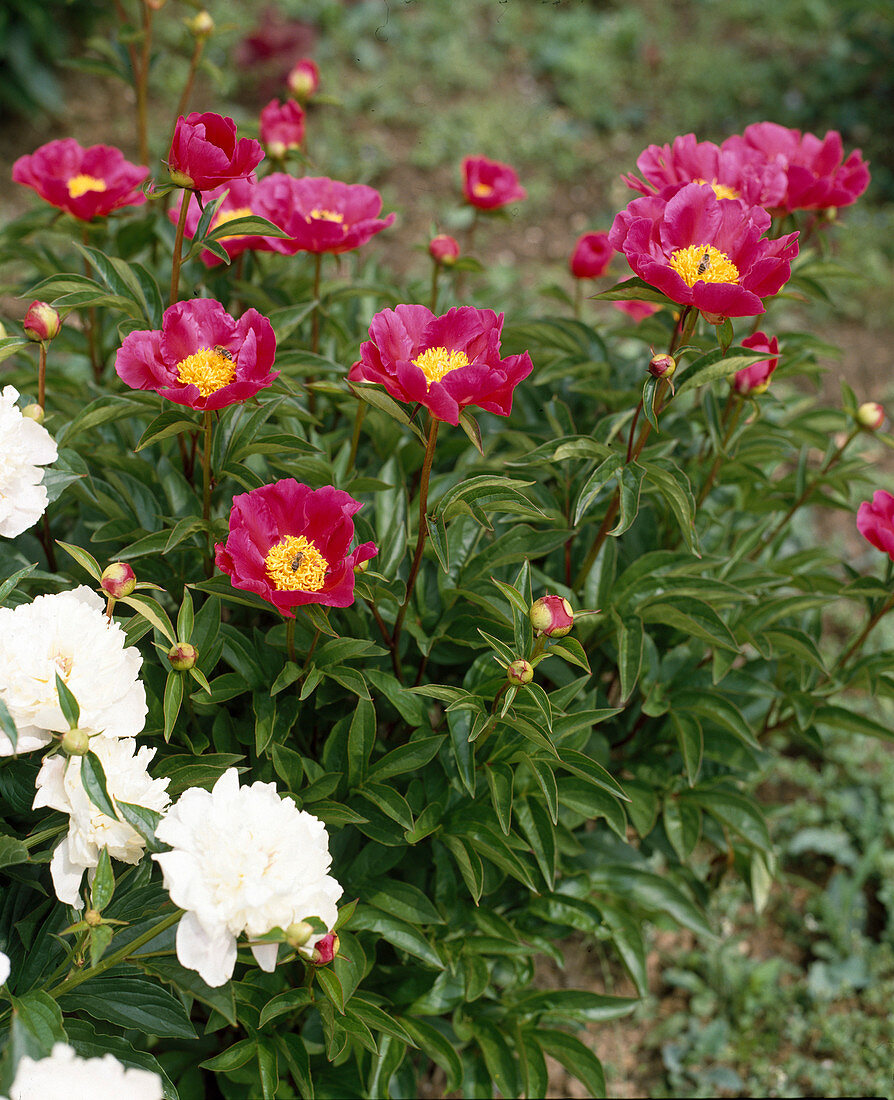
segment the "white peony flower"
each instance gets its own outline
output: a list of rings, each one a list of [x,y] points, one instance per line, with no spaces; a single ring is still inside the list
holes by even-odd
[[[51,731],[64,732],[69,728],[58,702],[54,676],[58,673],[77,699],[80,709],[79,726],[90,734],[103,732],[107,737],[132,737],[142,731],[147,711],[145,691],[137,676],[143,659],[136,647],[125,647],[125,635],[119,624],[106,620],[103,600],[85,585],[73,590],[39,597],[15,608],[0,608],[0,695],[18,729],[17,753],[40,749],[51,741]],[[0,730],[0,756],[12,755],[13,748],[5,733]]]
[[[177,955],[181,965],[197,971],[209,986],[221,986],[232,976],[236,959],[236,937],[244,931],[250,939],[310,917],[318,917],[331,929],[337,917],[336,902],[343,892],[337,881],[328,874],[331,861],[324,823],[278,795],[274,784],[257,783],[240,788],[237,770],[232,767],[219,778],[211,792],[197,788],[186,790],[157,827],[156,838],[174,847],[172,851],[151,856],[162,866],[165,885],[174,903],[187,911],[177,925]],[[254,957],[263,970],[272,971],[276,964],[278,944],[252,945]]]
[[[83,1058],[77,1056],[74,1049],[64,1043],[54,1044],[51,1056],[36,1061],[25,1055],[20,1059],[10,1093],[10,1100],[123,1100],[163,1100],[163,1087],[161,1079],[157,1074],[141,1068],[126,1067],[109,1052],[101,1057]]]
[[[107,848],[111,857],[134,865],[142,858],[145,842],[138,832],[125,822],[110,818],[91,802],[81,782],[82,757],[57,754],[45,759],[36,780],[37,793],[32,808],[48,806],[70,814],[68,835],[55,850],[51,862],[51,872],[57,896],[64,903],[80,908],[83,904],[79,893],[84,871],[96,867],[101,849]],[[169,779],[152,779],[146,770],[156,750],[144,747],[135,752],[135,740],[95,736],[89,745],[102,764],[109,794],[113,801],[132,803],[163,813],[171,801],[166,790]]]
[[[0,394],[0,536],[15,537],[35,524],[46,510],[48,499],[47,489],[41,484],[44,472],[40,467],[57,459],[57,446],[47,430],[30,418],[23,416],[16,403],[20,393],[13,387],[7,384]]]
[[[8,980],[11,970],[11,966],[9,958],[5,953],[0,952],[0,986],[4,985]]]

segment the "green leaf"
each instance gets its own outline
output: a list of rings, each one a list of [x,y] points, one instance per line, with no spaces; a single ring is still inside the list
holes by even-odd
[[[384,937],[394,946],[419,959],[429,967],[440,970],[445,968],[437,952],[423,935],[409,923],[401,920],[384,911],[366,904],[359,904],[351,921],[351,928],[353,932],[362,931],[374,932]]]
[[[367,903],[412,924],[444,924],[444,919],[427,896],[419,888],[395,879],[389,879],[383,885],[364,890],[364,898]]]
[[[115,881],[108,849],[104,846],[100,850],[91,890],[91,902],[94,909],[101,912],[111,901],[114,893]]]
[[[544,656],[559,656],[570,663],[583,669],[587,672],[591,671],[585,652],[579,641],[571,636],[566,636],[559,641],[550,643]]]
[[[626,280],[601,293],[590,296],[593,300],[612,301],[624,301],[628,300],[656,302],[665,305],[673,304],[665,295],[639,278],[635,277]]]
[[[654,485],[666,500],[676,519],[688,547],[696,556],[700,556],[697,535],[694,524],[695,502],[688,479],[684,473],[671,463],[663,460],[653,459],[646,461],[641,459],[640,463],[644,470],[644,479]]]
[[[290,1074],[302,1100],[314,1100],[314,1092],[308,1053],[303,1041],[299,1035],[289,1032],[276,1032],[275,1039],[284,1057]]]
[[[462,1061],[454,1045],[436,1028],[418,1016],[402,1019],[403,1025],[420,1049],[447,1074],[444,1089],[448,1093],[457,1091],[460,1087],[463,1075]]]
[[[818,725],[826,726],[836,731],[845,730],[888,741],[894,740],[894,732],[889,726],[867,716],[840,706],[831,704],[825,704],[818,707],[814,716],[814,722]]]
[[[694,786],[698,779],[702,764],[703,746],[703,733],[701,725],[693,713],[680,710],[675,707],[671,709],[670,716],[683,758],[688,782],[690,787]]]
[[[83,787],[91,802],[113,821],[118,820],[118,815],[108,793],[104,770],[101,762],[94,752],[89,752],[84,756],[80,758],[81,764],[80,774]],[[68,767],[72,766],[70,761]]]
[[[643,602],[636,609],[644,624],[660,623],[672,627],[687,636],[699,638],[712,646],[717,646],[738,653],[740,648],[732,633],[714,609],[709,604],[691,597],[685,598],[665,594]]]
[[[49,1056],[56,1042],[67,1042],[62,1013],[58,1004],[45,991],[33,990],[20,997],[9,996],[13,1012],[10,1028],[10,1053],[14,1062],[26,1055],[37,1061]]]
[[[150,423],[143,433],[134,450],[138,452],[148,446],[171,436],[187,432],[194,432],[199,430],[200,426],[194,417],[189,417],[180,407],[165,410]]]
[[[539,1027],[529,1033],[545,1052],[559,1061],[571,1076],[582,1082],[593,1098],[605,1097],[606,1091],[604,1072],[600,1061],[585,1044],[573,1036],[561,1031]]]
[[[392,788],[380,783],[371,782],[367,780],[364,786],[356,788],[355,793],[371,803],[406,830],[412,830],[414,826],[413,814],[405,798],[398,792]]]
[[[445,521],[443,514],[439,513],[433,516],[426,517],[429,540],[433,550],[444,573],[449,573],[449,545]]]
[[[71,730],[78,726],[80,711],[78,703],[75,697],[56,671],[55,677],[57,694],[61,710],[65,719],[68,723]]]
[[[262,236],[278,238],[288,238],[289,234],[266,219],[256,215],[248,215],[238,218],[234,218],[219,225],[210,231],[203,240],[202,244],[206,246],[208,242],[221,240],[234,236]]]
[[[57,539],[55,543],[64,550],[95,580],[99,583],[101,579],[101,575],[102,571],[96,559],[88,552],[76,546],[69,544]],[[5,594],[1,594],[0,599],[1,601]]]
[[[391,777],[419,770],[431,761],[439,750],[445,739],[443,734],[420,738],[390,751],[369,769],[368,779],[380,782]]]
[[[538,785],[545,798],[551,819],[554,825],[558,823],[558,814],[559,798],[558,787],[553,768],[549,762],[524,754],[523,759],[531,770]]]
[[[18,732],[17,727],[2,697],[0,697],[0,728],[9,740],[13,753],[17,752]]]
[[[676,692],[671,699],[671,711],[686,711],[704,718],[708,718],[731,732],[746,744],[755,749],[760,749],[760,745],[742,713],[729,699],[717,692],[705,689],[698,691],[690,691]]]
[[[217,1073],[228,1073],[245,1065],[255,1057],[256,1046],[254,1039],[241,1039],[217,1055],[199,1063],[200,1068],[207,1069]]]
[[[180,710],[184,691],[184,677],[182,673],[172,669],[167,676],[164,692],[163,704],[164,726],[163,734],[165,741],[169,741]]]
[[[657,378],[649,375],[646,380],[643,387],[642,398],[643,413],[650,426],[657,432],[659,428],[657,417],[654,408],[654,403],[658,382]]]
[[[715,380],[728,377],[737,371],[756,362],[766,360],[768,354],[753,351],[747,348],[736,346],[725,353],[722,348],[717,348],[700,357],[686,367],[682,381],[677,385],[677,396],[696,386],[704,385]]]
[[[163,851],[163,847],[155,838],[155,830],[163,815],[158,811],[132,803],[116,801],[116,806],[119,818],[125,821],[141,835],[146,843],[149,852]]]
[[[490,791],[493,804],[502,833],[508,836],[511,829],[513,772],[507,764],[488,764],[484,769]]]
[[[274,1100],[279,1083],[279,1077],[276,1053],[276,1049],[266,1037],[259,1037],[256,1041],[257,1046],[256,1053],[258,1064],[263,1100]]]
[[[267,1024],[283,1015],[300,1009],[311,1003],[311,994],[309,990],[303,987],[295,987],[286,990],[272,998],[263,1008],[259,1018],[258,1025],[261,1029]]]
[[[668,794],[663,800],[662,815],[663,824],[669,840],[682,863],[686,863],[698,842],[701,830],[701,816],[696,806]]]
[[[467,409],[469,408],[463,408],[459,415],[459,425],[482,457],[484,456],[481,433],[480,428],[476,420]]]
[[[643,621],[636,615],[622,616],[613,608],[611,614],[617,633],[618,661],[618,671],[620,683],[621,703],[626,703],[633,691],[639,678],[642,661],[644,641]]]
[[[611,455],[599,464],[583,485],[579,494],[574,513],[573,524],[576,526],[588,509],[591,503],[607,484],[618,476],[625,466],[624,457],[616,453]]]
[[[444,494],[436,508],[436,514],[441,515],[448,521],[455,516],[462,514],[474,515],[474,510],[507,512],[528,518],[541,518],[545,515],[540,508],[534,504],[523,490],[535,483],[528,481],[522,481],[494,475],[480,475],[465,479]]]
[[[84,1012],[96,1019],[127,1028],[136,1028],[154,1036],[181,1039],[196,1039],[196,1034],[182,1002],[155,981],[142,976],[135,976],[117,969],[101,976],[89,979],[75,989],[59,998],[59,1004],[63,1012]]]
[[[641,868],[619,863],[603,862],[589,871],[592,889],[599,894],[606,893],[612,900],[624,899],[640,906],[645,910],[666,913],[676,921],[697,934],[712,937],[713,933],[702,914],[687,896],[667,878]],[[597,904],[602,904],[597,896]]]
[[[475,1040],[482,1052],[490,1077],[504,1097],[518,1096],[519,1092],[515,1060],[509,1045],[500,1030],[488,1020],[482,1017],[476,1017],[472,1029]]]
[[[516,802],[516,814],[519,825],[530,846],[548,891],[553,891],[555,882],[557,849],[554,825],[546,811],[538,800],[524,798]]]
[[[347,761],[348,781],[349,787],[356,787],[363,779],[367,771],[369,760],[375,744],[376,736],[376,716],[374,707],[371,702],[361,699],[358,703],[352,719],[348,737],[348,754]]]
[[[587,991],[571,989],[558,989],[542,991],[533,991],[522,995],[513,1005],[513,1010],[527,1016],[553,1015],[593,1023],[603,1022],[620,1018],[633,1012],[639,1003],[638,998],[610,996]]]
[[[117,602],[126,604],[148,621],[166,637],[172,646],[176,644],[176,639],[172,625],[166,611],[154,598],[142,596],[138,597],[132,595],[122,598]]]
[[[484,872],[480,857],[471,845],[466,843],[458,837],[452,836],[446,833],[441,833],[440,839],[452,856],[460,872],[461,876],[475,903],[477,905],[482,895],[484,883]]]
[[[403,407],[386,393],[381,387],[375,384],[354,382],[348,381],[348,387],[357,398],[378,409],[402,425],[411,429],[424,446],[427,442],[425,436]]]
[[[564,768],[569,771],[605,790],[614,796],[626,802],[631,801],[618,782],[598,762],[579,751],[564,747],[559,750],[559,761]]]
[[[0,835],[0,869],[11,866],[28,862],[30,858],[29,851],[25,844],[12,836]]]
[[[711,789],[697,789],[688,793],[687,797],[702,806],[716,818],[739,835],[748,843],[766,853],[771,851],[771,841],[765,820],[757,807],[752,800],[737,792],[719,788]]]

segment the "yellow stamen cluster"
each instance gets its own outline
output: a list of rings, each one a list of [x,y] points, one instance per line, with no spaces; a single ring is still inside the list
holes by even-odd
[[[105,192],[108,188],[105,180],[84,174],[80,174],[68,179],[67,186],[69,193],[72,198],[80,197],[88,192]]]
[[[478,182],[472,187],[473,194],[477,197],[488,197],[493,193],[494,189],[492,185],[482,182]]]
[[[296,590],[315,592],[321,589],[325,583],[328,563],[312,541],[303,536],[289,535],[271,548],[264,559],[267,574],[277,590]]]
[[[250,207],[242,207],[224,211],[219,211],[214,220],[212,227],[214,229],[233,220],[244,217],[252,216],[254,212]],[[218,240],[223,241],[237,239],[243,234],[235,234],[219,238]]]
[[[710,245],[692,245],[673,252],[670,258],[670,266],[683,280],[691,288],[696,282],[737,284],[739,279],[739,271],[725,253]]]
[[[220,350],[202,347],[195,353],[180,361],[177,365],[178,378],[181,383],[198,385],[201,396],[206,397],[234,381],[236,374],[236,364],[229,354],[222,354]]]
[[[419,368],[425,375],[428,389],[434,381],[441,381],[445,375],[452,371],[469,365],[470,361],[464,352],[455,350],[451,351],[442,346],[428,349],[412,360],[413,364]]]
[[[315,220],[321,220],[341,224],[344,222],[344,215],[339,212],[324,208],[315,208],[309,213],[309,218]]]
[[[719,184],[715,178],[710,184],[715,194],[718,199],[737,199],[740,193],[728,185]],[[699,184],[709,183],[706,179],[698,178],[692,181]]]

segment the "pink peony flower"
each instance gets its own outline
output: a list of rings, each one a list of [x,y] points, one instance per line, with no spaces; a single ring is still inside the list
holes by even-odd
[[[742,395],[757,394],[765,392],[769,386],[770,378],[775,370],[778,362],[778,341],[775,336],[770,339],[760,330],[742,341],[742,346],[755,351],[767,351],[773,358],[756,362],[734,373],[733,386],[736,392]]]
[[[211,225],[212,229],[237,218],[253,215],[269,216],[259,210],[259,196],[262,192],[265,181],[258,182],[251,177],[245,179],[237,179],[221,185],[203,196],[205,204],[212,202],[222,194],[226,194]],[[236,235],[219,238],[218,242],[232,259],[247,250],[260,251],[273,251],[274,238],[252,235]],[[189,239],[194,238],[201,216],[197,203],[190,203],[185,224],[185,236]],[[203,249],[199,256],[207,266],[211,267],[224,262],[208,249]],[[179,218],[183,195],[167,214],[175,225]]]
[[[739,144],[735,147],[719,146],[710,141],[697,142],[695,135],[691,133],[674,138],[673,145],[649,145],[636,162],[645,182],[632,174],[621,176],[628,186],[644,195],[662,191],[671,184],[680,185],[693,182],[710,184],[719,199],[738,199],[747,206],[759,205],[772,206],[779,202],[785,190],[785,173],[780,165],[770,162],[757,151]]]
[[[286,81],[287,86],[292,95],[300,102],[304,102],[311,98],[318,89],[320,80],[318,66],[310,58],[301,58],[293,67],[288,74]]]
[[[775,240],[761,239],[771,222],[770,214],[758,207],[744,208],[741,204],[719,200],[710,185],[692,183],[678,188],[670,187],[660,194],[636,199],[617,215],[608,237],[615,249],[624,253],[634,273],[674,301],[722,317],[757,315],[765,311],[761,299],[776,293],[790,277],[790,261],[798,254],[797,232]]]
[[[254,592],[274,605],[284,616],[292,617],[294,607],[312,603],[346,608],[354,601],[354,568],[378,554],[372,541],[348,551],[354,535],[353,515],[363,506],[347,493],[329,486],[314,490],[292,479],[284,479],[234,497],[226,543],[216,545],[216,563],[236,588]]]
[[[570,270],[573,276],[579,279],[593,279],[601,277],[605,272],[614,254],[614,250],[609,242],[608,234],[601,232],[590,232],[582,235],[578,240],[569,262]]]
[[[138,188],[149,174],[149,168],[129,163],[118,148],[104,145],[95,145],[84,149],[73,138],[51,141],[30,154],[18,158],[13,165],[12,178],[16,182],[32,188],[44,200],[84,221],[100,216],[105,216],[120,207],[142,205],[147,198]]]
[[[769,122],[749,125],[742,135],[727,139],[723,146],[741,153],[756,152],[769,164],[782,170],[785,177],[785,188],[777,201],[766,203],[776,214],[786,214],[799,209],[816,210],[851,205],[867,189],[870,179],[868,164],[861,157],[860,150],[854,150],[845,160],[841,135],[836,131],[828,131],[824,138]]]
[[[860,503],[856,521],[859,532],[876,548],[885,552],[894,560],[894,496],[883,490],[879,490],[874,493],[872,501]]]
[[[360,184],[348,184],[325,177],[294,177],[285,173],[274,173],[262,180],[263,190],[259,193],[257,213],[281,227],[291,238],[271,241],[271,248],[289,256],[303,250],[314,253],[340,253],[352,250],[368,242],[373,236],[393,223],[395,217],[393,213],[382,219],[378,218],[382,204],[381,195],[373,188]]]
[[[135,389],[154,390],[167,399],[204,412],[246,401],[275,380],[279,372],[272,372],[276,347],[271,321],[250,308],[237,322],[213,299],[193,299],[177,303],[164,312],[161,330],[132,332],[125,339],[116,357],[116,371],[125,383]]]
[[[551,594],[539,598],[531,606],[529,610],[529,619],[537,637],[542,634],[552,638],[560,638],[570,633],[574,622],[574,612],[569,602],[565,598]]]
[[[185,117],[180,115],[176,124],[168,160],[168,165],[172,180],[180,186],[199,191],[209,191],[225,183],[250,176],[264,156],[260,144],[253,139],[243,138],[236,141],[236,123],[230,118],[211,113],[194,112]]]
[[[463,181],[463,191],[466,201],[477,208],[484,210],[496,209],[526,198],[527,191],[519,185],[517,174],[511,166],[479,156],[465,158],[462,163]]]
[[[500,343],[503,315],[470,307],[455,307],[443,316],[436,316],[424,306],[404,304],[375,314],[369,329],[371,340],[361,344],[360,360],[351,367],[348,380],[381,383],[392,397],[408,403],[420,403],[429,409],[433,417],[457,426],[462,408],[473,405],[506,417],[510,414],[514,387],[531,373],[532,364],[528,353],[500,358]]]
[[[270,156],[281,160],[289,150],[296,149],[303,144],[305,135],[304,112],[300,105],[292,99],[283,104],[273,98],[260,113],[260,139]]]
[[[627,301],[614,301],[611,303],[613,307],[625,313],[637,324],[660,310],[661,306],[655,303],[640,301],[631,300]]]

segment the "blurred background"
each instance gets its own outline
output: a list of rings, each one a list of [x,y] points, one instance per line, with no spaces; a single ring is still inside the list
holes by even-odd
[[[894,3],[882,0],[426,0],[216,0],[205,5],[214,21],[188,108],[232,115],[244,134],[256,135],[259,109],[276,96],[286,98],[284,78],[297,59],[310,56],[321,69],[320,92],[308,106],[305,171],[376,186],[399,222],[369,250],[397,283],[425,288],[429,274],[425,245],[434,231],[463,236],[470,215],[460,199],[461,157],[479,153],[515,166],[529,198],[477,231],[474,251],[487,273],[469,278],[468,295],[481,306],[567,313],[568,258],[580,233],[609,228],[614,214],[634,196],[621,181],[645,146],[689,132],[719,142],[753,122],[767,120],[818,133],[839,129],[847,151],[860,146],[874,176],[869,192],[825,234],[829,249],[852,274],[841,278],[834,303],[779,303],[773,320],[807,327],[844,351],[828,357],[822,392],[835,404],[843,376],[860,398],[894,405],[894,32]],[[891,1095],[894,1088],[894,756],[887,745],[831,734],[825,758],[791,757],[761,786],[780,855],[780,877],[758,917],[740,883],[724,890],[713,918],[722,935],[710,945],[655,927],[650,961],[653,991],[633,1019],[592,1028],[613,1096]],[[0,0],[0,211],[5,221],[35,207],[32,193],[9,180],[13,159],[56,137],[115,144],[137,160],[133,91],[119,77],[129,71],[129,46],[140,43],[142,0]],[[176,104],[185,83],[195,40],[186,23],[200,7],[177,0],[154,0],[149,145],[152,172],[160,172]],[[632,993],[625,975],[612,968],[594,936],[569,943],[566,972],[544,967],[540,981]],[[586,303],[589,321],[619,322],[608,306]],[[577,1095],[555,1066],[552,1095]],[[2,275],[4,301],[21,292]],[[618,258],[611,269],[618,280],[631,274]],[[891,464],[880,455],[879,473],[890,480]],[[821,537],[849,537],[835,528]]]

